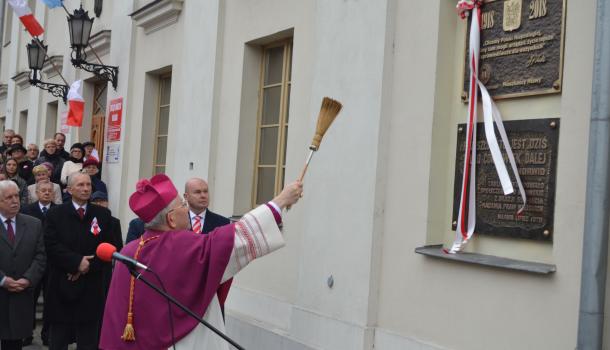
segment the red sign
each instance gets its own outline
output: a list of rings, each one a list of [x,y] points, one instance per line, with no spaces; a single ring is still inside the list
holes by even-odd
[[[107,132],[107,142],[120,141],[121,137],[121,125],[122,119],[123,101],[123,97],[111,100],[109,104],[109,109]]]

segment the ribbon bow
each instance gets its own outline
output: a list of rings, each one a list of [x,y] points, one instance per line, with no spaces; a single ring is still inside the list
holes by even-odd
[[[457,11],[459,16],[463,19],[467,17],[470,10],[472,10],[476,7],[480,7],[482,5],[482,1],[480,0],[459,0],[457,5],[456,6]]]

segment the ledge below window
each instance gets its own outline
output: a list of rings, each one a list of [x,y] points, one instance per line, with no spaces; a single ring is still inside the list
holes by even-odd
[[[430,245],[428,246],[419,247],[415,249],[416,253],[435,258],[492,267],[547,275],[556,271],[556,266],[551,264],[540,263],[513,259],[475,253],[470,253],[464,252],[456,254],[450,254],[443,252],[443,245]]]

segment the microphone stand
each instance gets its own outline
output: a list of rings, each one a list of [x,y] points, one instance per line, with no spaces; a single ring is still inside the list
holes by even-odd
[[[192,311],[183,305],[170,295],[159,288],[144,278],[141,273],[132,268],[127,265],[131,275],[133,275],[136,279],[141,281],[149,287],[178,307],[185,312],[190,316],[214,332],[229,343],[239,350],[246,350],[238,344],[233,340],[209,323],[202,318],[197,315]]]

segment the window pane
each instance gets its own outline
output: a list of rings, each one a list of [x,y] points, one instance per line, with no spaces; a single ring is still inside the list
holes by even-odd
[[[161,137],[157,137],[157,144],[156,165],[165,165],[166,163],[167,140],[167,136],[159,136]]]
[[[270,127],[268,128],[261,128],[260,140],[259,157],[259,165],[276,165],[276,158],[278,143],[278,127]]]
[[[265,55],[265,75],[264,84],[267,85],[271,84],[280,83],[282,76],[283,60],[283,56],[284,46],[278,47],[266,50]]]
[[[169,105],[170,101],[171,89],[171,77],[167,77],[169,78],[165,78],[161,79],[161,88],[160,101],[160,105]]]
[[[286,121],[284,122],[288,123],[289,119],[290,103],[291,85],[289,84],[287,88],[287,95],[286,112]]]
[[[289,72],[288,75],[288,81],[291,81],[292,67],[292,45],[290,45],[289,48],[289,59],[287,63],[288,63],[288,67],[287,67]]]
[[[286,154],[287,136],[288,127],[287,125],[284,129],[284,135],[283,152],[283,156],[282,165],[285,166],[286,162]]]
[[[264,89],[263,94],[263,100],[262,125],[274,124],[278,124],[280,109],[281,87],[277,85],[277,87],[268,88]]]
[[[275,173],[275,166],[270,168],[258,168],[258,179],[256,200],[256,204],[261,204],[273,199],[274,195]]]
[[[165,106],[167,107],[161,107],[159,111],[159,119],[158,130],[157,135],[166,135],[168,134],[169,112],[169,106]]]

